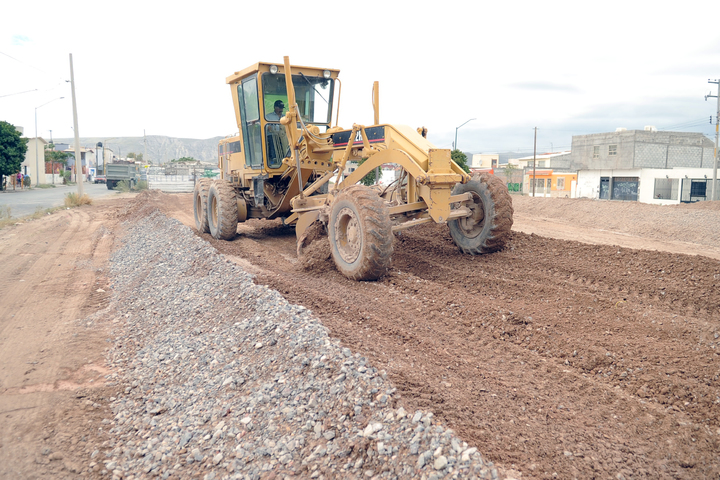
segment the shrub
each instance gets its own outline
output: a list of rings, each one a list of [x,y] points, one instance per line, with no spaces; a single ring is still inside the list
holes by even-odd
[[[120,192],[125,193],[133,191],[140,191],[148,189],[148,183],[145,181],[131,181],[124,180],[119,182],[115,185],[114,189]]]
[[[125,193],[129,192],[131,190],[131,186],[129,182],[127,180],[124,180],[117,182],[114,187],[114,189],[120,192]]]
[[[72,192],[65,195],[65,203],[66,207],[75,207],[83,205],[88,205],[92,204],[92,199],[85,193],[81,198],[76,192]]]

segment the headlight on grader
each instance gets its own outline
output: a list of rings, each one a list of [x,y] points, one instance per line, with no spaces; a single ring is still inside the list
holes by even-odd
[[[273,74],[277,74],[278,72],[278,66],[276,65],[271,65],[269,68],[270,73]]]
[[[323,73],[323,78],[328,79],[330,79],[331,75],[331,72],[328,70],[324,70]]]

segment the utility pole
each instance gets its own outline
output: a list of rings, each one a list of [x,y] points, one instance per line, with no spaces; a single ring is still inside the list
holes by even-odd
[[[533,181],[532,185],[533,197],[535,197],[536,187],[536,155],[537,133],[537,127],[535,127],[534,130],[534,145],[533,166]]]
[[[705,98],[706,102],[709,97],[717,97],[716,128],[715,146],[713,164],[713,177],[711,191],[711,200],[717,200],[717,177],[718,155],[719,126],[720,124],[720,79],[708,80],[709,83],[718,85],[718,95],[714,95],[708,94]]]
[[[84,194],[82,174],[82,155],[79,138],[75,90],[73,65],[72,54],[69,54],[71,79],[72,95],[73,115],[75,142],[75,162],[76,180],[78,187],[78,197],[81,198]]]

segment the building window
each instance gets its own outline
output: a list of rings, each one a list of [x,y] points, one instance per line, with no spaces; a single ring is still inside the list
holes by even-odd
[[[691,180],[691,197],[705,197],[707,189],[707,182],[702,180]]]
[[[565,190],[565,178],[563,177],[559,178],[557,178],[556,189],[559,190]]]
[[[611,156],[616,156],[617,154],[617,145],[609,145],[608,150],[608,155]]]
[[[593,158],[599,158],[600,154],[600,146],[594,146],[593,149]]]
[[[677,200],[678,198],[678,189],[679,181],[678,179],[660,178],[656,178],[654,188],[654,199]]]

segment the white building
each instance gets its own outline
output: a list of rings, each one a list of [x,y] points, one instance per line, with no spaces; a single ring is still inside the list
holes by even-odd
[[[628,130],[620,127],[615,132],[574,136],[572,140],[572,153],[568,165],[579,172],[575,195],[579,197],[614,200],[639,201],[646,203],[669,204],[709,200],[711,195],[714,153],[714,142],[700,133],[658,131],[652,126],[642,130]],[[720,180],[716,185],[716,189],[720,189]]]

